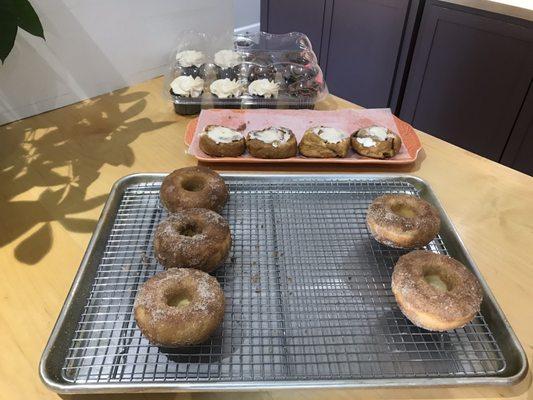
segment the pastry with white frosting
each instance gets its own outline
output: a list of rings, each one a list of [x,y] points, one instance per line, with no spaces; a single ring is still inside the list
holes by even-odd
[[[210,156],[221,157],[236,157],[242,155],[245,150],[245,138],[239,131],[220,125],[207,125],[199,135],[199,146],[202,151]]]
[[[281,127],[270,127],[263,129],[249,132],[246,141],[246,145],[250,154],[254,157],[268,159],[279,159],[293,157],[297,155],[297,142],[293,132],[289,129]]]
[[[377,126],[372,126],[360,129],[352,134],[351,139],[351,143],[354,150],[359,154],[368,157],[382,159],[394,157],[400,150],[402,141],[398,135],[385,127]]]
[[[315,126],[306,130],[299,145],[299,150],[301,154],[307,157],[322,158],[328,158],[339,157],[343,158],[347,156],[350,146],[350,136],[342,130],[336,128],[324,126]]]
[[[236,80],[231,80],[226,78],[213,81],[210,86],[210,92],[217,97],[222,99],[234,97],[240,97],[243,92],[243,87],[241,83]]]
[[[263,97],[264,98],[277,98],[279,90],[279,85],[275,82],[268,79],[260,79],[253,81],[249,84],[248,88],[248,92],[250,95]]]

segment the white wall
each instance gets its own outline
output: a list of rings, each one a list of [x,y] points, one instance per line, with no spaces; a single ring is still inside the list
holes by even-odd
[[[0,70],[0,124],[5,123],[69,104],[136,83],[165,73],[169,53],[175,45],[179,32],[188,28],[215,33],[223,31],[230,32],[234,26],[233,0],[196,0],[190,1],[164,0],[31,0],[43,24],[46,42],[20,30],[13,49]]]
[[[260,19],[260,0],[233,0],[234,9],[235,31],[238,32],[255,32],[259,31]]]

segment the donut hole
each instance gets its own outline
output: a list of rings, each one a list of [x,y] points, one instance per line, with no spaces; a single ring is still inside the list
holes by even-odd
[[[198,224],[194,223],[195,222],[190,222],[180,227],[179,232],[179,234],[183,236],[192,237],[196,235],[201,233],[201,229]]]
[[[451,289],[451,285],[449,281],[442,275],[435,271],[428,271],[423,277],[424,281],[431,286],[441,292],[446,292]]]
[[[415,209],[411,206],[405,203],[400,202],[392,205],[391,208],[392,212],[399,216],[407,218],[413,218],[417,215]]]
[[[181,308],[185,307],[191,303],[191,296],[185,291],[178,291],[170,294],[166,299],[166,304],[171,307]]]
[[[193,176],[185,178],[182,182],[182,186],[185,191],[195,192],[201,191],[205,188],[206,182],[204,178],[199,176]]]

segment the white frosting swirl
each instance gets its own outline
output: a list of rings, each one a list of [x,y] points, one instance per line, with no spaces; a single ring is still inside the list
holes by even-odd
[[[248,87],[248,92],[252,95],[257,95],[265,97],[265,98],[276,97],[278,96],[279,86],[278,84],[274,82],[267,79],[259,79],[250,83]]]
[[[201,135],[206,135],[212,140],[218,144],[221,143],[229,143],[241,140],[243,139],[243,135],[239,132],[226,127],[216,125],[218,126],[210,126],[205,128]]]
[[[226,78],[224,79],[219,79],[212,82],[210,86],[210,91],[218,97],[220,98],[237,97],[241,95],[243,91],[242,84],[235,80],[231,80]]]
[[[364,147],[372,147],[376,145],[376,143],[372,138],[368,137],[357,137],[356,140]]]
[[[370,136],[372,136],[376,138],[380,141],[385,141],[388,135],[387,128],[379,126],[373,126],[367,129],[367,130]]]
[[[187,50],[176,53],[176,59],[179,65],[183,67],[189,67],[193,66],[200,67],[204,62],[205,57],[203,53],[199,51],[193,50]]]
[[[194,78],[190,76],[179,76],[173,80],[170,84],[173,93],[180,96],[189,97],[196,97],[200,96],[203,91],[204,85],[204,80],[199,77]]]
[[[214,60],[215,64],[225,69],[234,67],[242,62],[242,55],[232,50],[221,50],[214,54]]]
[[[259,131],[254,131],[250,133],[250,139],[256,139],[261,141],[265,143],[272,144],[273,147],[278,147],[280,143],[287,142],[290,138],[290,134],[288,130],[281,128],[270,127]]]
[[[329,127],[320,126],[313,128],[313,133],[317,134],[322,140],[328,143],[338,143],[348,137],[346,133],[341,130],[335,128]]]

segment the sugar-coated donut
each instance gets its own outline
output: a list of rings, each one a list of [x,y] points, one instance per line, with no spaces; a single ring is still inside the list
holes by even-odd
[[[221,216],[213,211],[197,208],[182,210],[170,215],[157,226],[154,239],[154,249],[157,260],[166,268],[194,268],[208,272],[212,272],[222,263],[227,256],[231,245],[231,235],[228,222]]]
[[[175,347],[202,343],[215,331],[222,321],[224,314],[224,294],[219,284],[215,278],[201,271],[189,269],[171,269],[156,274],[145,282],[136,295],[134,306],[134,316],[138,326],[142,333],[152,344],[169,347]]]
[[[228,189],[223,179],[216,172],[206,167],[197,166],[193,167],[187,167],[176,170],[164,178],[160,191],[160,198],[163,205],[171,212],[175,212],[181,209],[194,208],[206,208],[218,212],[222,210],[225,205],[229,195]]]
[[[368,228],[376,241],[388,246],[398,248],[410,248],[423,247],[433,240],[440,230],[440,218],[437,209],[426,201],[412,195],[400,194],[390,194],[377,197],[368,208],[366,220]]]
[[[392,276],[392,291],[402,312],[414,325],[433,331],[444,331],[462,327],[471,321],[479,310],[482,299],[482,288],[476,277],[462,264],[451,257],[422,250],[417,250],[400,257],[394,268]]]

